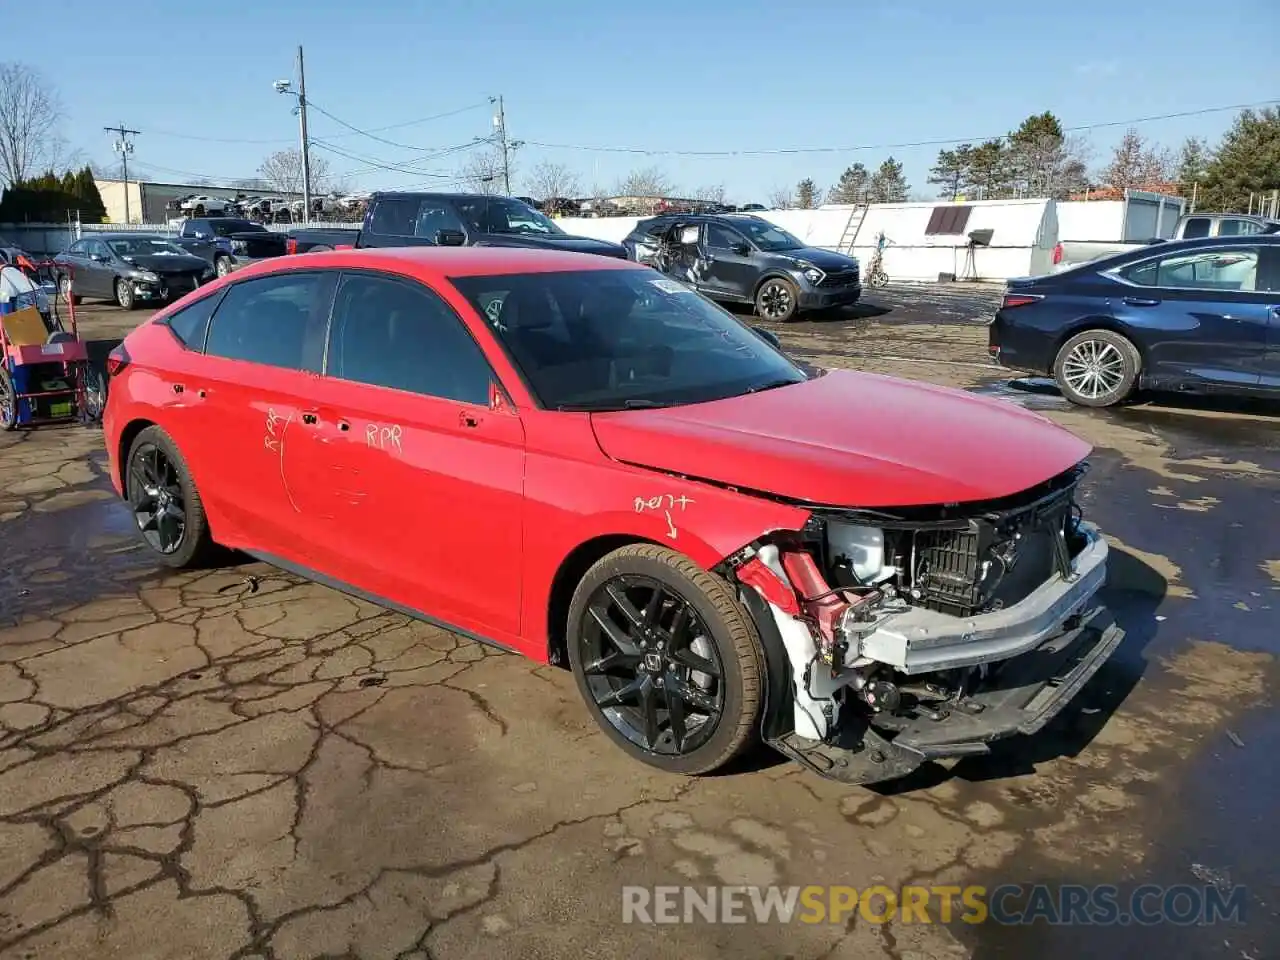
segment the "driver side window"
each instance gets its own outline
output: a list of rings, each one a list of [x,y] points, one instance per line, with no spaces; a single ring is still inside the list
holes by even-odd
[[[715,223],[708,223],[706,227],[706,244],[708,248],[713,249],[731,251],[740,244],[744,242],[742,237],[735,231],[721,224]]]

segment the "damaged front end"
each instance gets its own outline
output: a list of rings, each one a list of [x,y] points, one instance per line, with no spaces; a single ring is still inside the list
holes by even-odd
[[[987,753],[992,740],[1039,731],[1077,692],[1117,647],[1123,635],[1096,597],[1106,577],[1107,544],[1095,526],[1084,522],[1074,498],[1085,467],[1081,464],[1030,490],[1001,500],[884,512],[817,508],[803,531],[764,539],[737,553],[727,564],[763,634],[783,647],[788,681],[776,694],[794,709],[771,709],[764,733],[771,745],[824,775],[844,782],[867,783],[904,776],[927,760]]]

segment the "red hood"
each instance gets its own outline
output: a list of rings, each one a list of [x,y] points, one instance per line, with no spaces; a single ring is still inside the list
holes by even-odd
[[[1073,466],[1089,454],[1091,445],[1046,419],[1006,401],[985,398],[953,389],[866,373],[838,370],[803,383],[723,400],[678,407],[596,414],[591,418],[599,444],[609,457],[629,463],[818,504],[857,507],[907,506],[993,499],[1021,492]]]

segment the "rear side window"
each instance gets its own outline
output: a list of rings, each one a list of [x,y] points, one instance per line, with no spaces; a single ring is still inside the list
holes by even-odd
[[[336,278],[334,272],[309,272],[305,273],[285,273],[237,283],[230,286],[213,314],[204,352],[210,355],[288,369],[320,372],[323,360],[324,326]]]
[[[1258,252],[1255,248],[1219,248],[1176,254],[1138,264],[1123,271],[1122,275],[1131,282],[1145,286],[1179,289],[1230,292],[1251,292],[1257,290]]]
[[[393,236],[415,236],[419,208],[421,201],[416,198],[389,198],[379,200],[375,203],[369,225],[369,232],[376,235]]]
[[[203,348],[209,321],[217,307],[220,297],[217,293],[203,298],[170,315],[165,323],[179,340],[190,349],[200,352]]]
[[[434,397],[487,406],[492,373],[485,357],[459,318],[439,296],[421,285],[374,275],[347,274],[340,284],[330,327],[327,374],[332,377]]]
[[[1183,229],[1182,237],[1186,239],[1208,237],[1210,230],[1210,222],[1209,218],[1197,217],[1186,220]]]

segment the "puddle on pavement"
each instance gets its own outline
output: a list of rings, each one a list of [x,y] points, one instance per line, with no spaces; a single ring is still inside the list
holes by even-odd
[[[1009,401],[1025,408],[1033,410],[1065,409],[1070,407],[1070,403],[1061,394],[1055,382],[1049,378],[1032,377],[997,381],[972,387],[967,392]]]

